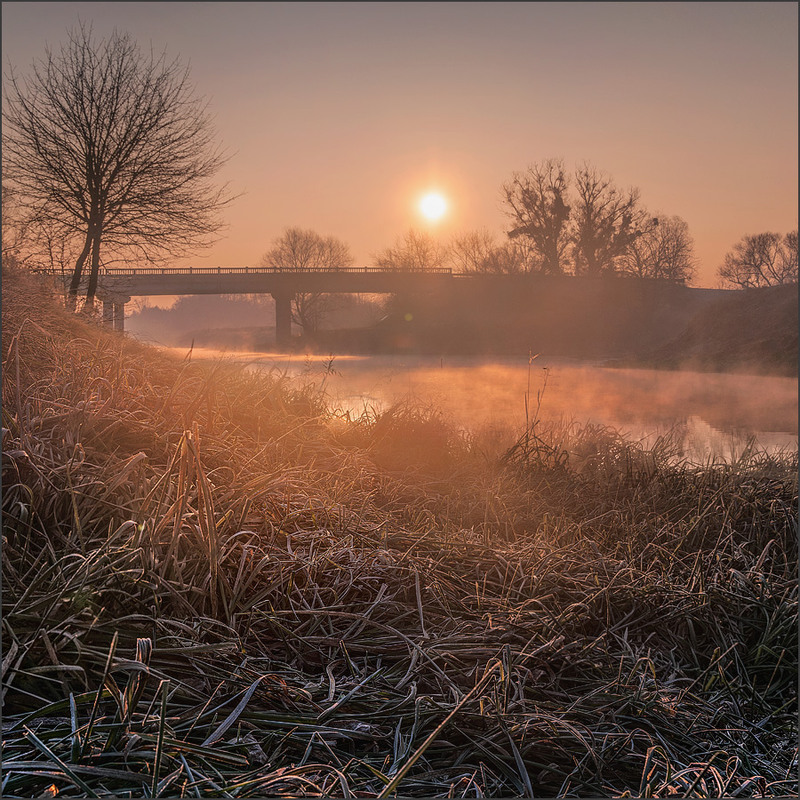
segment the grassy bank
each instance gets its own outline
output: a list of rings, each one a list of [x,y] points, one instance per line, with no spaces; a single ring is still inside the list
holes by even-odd
[[[405,407],[353,420],[329,411],[319,390],[220,363],[211,368],[174,359],[61,314],[41,288],[12,276],[3,287],[3,796],[342,796],[775,796],[795,793],[797,776],[797,458],[751,453],[736,463],[695,467],[675,462],[668,441],[647,452],[606,430],[546,430],[536,424],[506,453],[457,433],[434,413]]]

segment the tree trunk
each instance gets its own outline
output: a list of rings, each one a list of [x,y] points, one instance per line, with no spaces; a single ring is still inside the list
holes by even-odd
[[[91,229],[87,234],[84,247],[77,259],[73,273],[68,293],[67,302],[67,306],[68,310],[74,312],[77,305],[77,294],[82,275],[83,267],[89,254],[92,243]]]
[[[92,241],[92,250],[91,269],[87,289],[86,302],[86,306],[90,309],[94,307],[94,303],[98,280],[100,257],[101,233],[101,226],[97,224]]]

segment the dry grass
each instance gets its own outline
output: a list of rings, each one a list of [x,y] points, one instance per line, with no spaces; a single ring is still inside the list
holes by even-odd
[[[535,424],[499,459],[451,429],[434,411],[404,408],[352,420],[329,413],[319,392],[220,363],[212,368],[181,362],[63,315],[35,285],[13,277],[3,288],[3,796],[383,797],[388,796],[780,796],[797,793],[797,459],[750,452],[737,463],[692,466],[677,462],[666,440],[647,452],[606,430],[545,430]]]

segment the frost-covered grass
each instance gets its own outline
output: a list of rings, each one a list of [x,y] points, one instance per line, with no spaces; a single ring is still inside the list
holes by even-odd
[[[776,796],[797,792],[797,454],[750,453],[737,462],[695,466],[678,461],[666,440],[647,451],[606,429],[548,429],[534,422],[510,450],[498,453],[459,432],[434,411],[403,406],[353,419],[330,412],[319,389],[220,362],[210,367],[182,361],[64,315],[38,286],[12,274],[3,287],[3,796],[390,796]]]

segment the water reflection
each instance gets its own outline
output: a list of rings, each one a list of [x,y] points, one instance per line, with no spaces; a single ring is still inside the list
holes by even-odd
[[[511,358],[487,360],[467,357],[351,356],[315,356],[255,353],[237,353],[224,356],[260,370],[276,370],[322,389],[332,405],[352,415],[381,410],[395,403],[407,401],[436,408],[460,426],[487,435],[514,437],[533,417],[549,422],[602,425],[614,428],[632,438],[651,445],[657,437],[669,434],[682,448],[684,457],[700,463],[715,457],[738,458],[753,439],[759,448],[797,450],[798,414],[798,388],[796,379],[729,374],[605,368],[598,364],[565,359]],[[219,351],[194,350],[193,358],[220,358]]]

